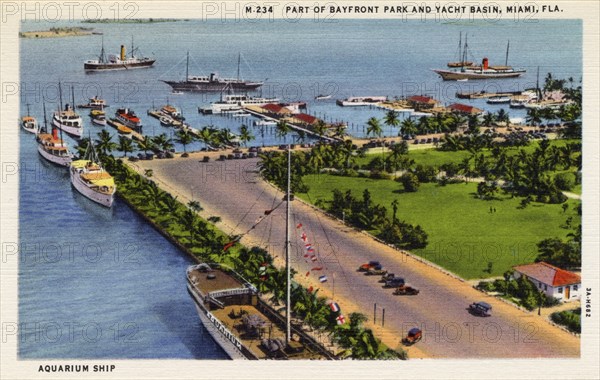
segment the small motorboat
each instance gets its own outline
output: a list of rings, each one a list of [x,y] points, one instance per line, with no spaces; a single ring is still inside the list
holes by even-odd
[[[324,100],[329,99],[333,96],[331,95],[317,95],[315,98],[315,100]]]
[[[101,126],[106,126],[107,123],[105,115],[98,115],[94,117],[92,117],[92,123]]]
[[[510,103],[511,99],[510,97],[506,96],[493,96],[495,97],[490,97],[487,101],[488,104],[501,104]]]
[[[159,121],[161,125],[166,127],[170,127],[174,125],[174,121],[171,117],[165,116],[161,116],[159,119]]]

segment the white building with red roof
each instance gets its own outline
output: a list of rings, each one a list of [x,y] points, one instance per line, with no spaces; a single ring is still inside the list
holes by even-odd
[[[549,297],[553,297],[565,302],[580,299],[581,291],[581,277],[577,274],[554,266],[544,262],[522,265],[513,267],[515,280],[525,275],[529,280]]]

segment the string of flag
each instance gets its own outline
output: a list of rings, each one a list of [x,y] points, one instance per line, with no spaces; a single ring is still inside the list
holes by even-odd
[[[298,223],[296,226],[299,236],[305,251],[303,256],[306,263],[314,263],[312,269],[306,272],[305,277],[309,277],[313,271],[319,273],[318,279],[320,283],[324,283],[328,281],[328,277],[324,274],[320,274],[319,272],[328,269],[318,262],[319,258],[314,246],[310,241],[302,223]],[[327,301],[331,311],[331,312],[335,314],[336,324],[341,325],[345,323],[345,317],[341,314],[341,310],[338,304],[332,300]],[[312,285],[307,289],[311,294],[314,289]]]
[[[280,203],[276,205],[273,209],[267,210],[265,210],[263,215],[260,216],[248,230],[241,234],[236,236],[235,238],[223,246],[223,251],[226,251],[240,241],[243,236],[247,234],[256,227],[274,211],[284,203],[284,201],[281,201]]]

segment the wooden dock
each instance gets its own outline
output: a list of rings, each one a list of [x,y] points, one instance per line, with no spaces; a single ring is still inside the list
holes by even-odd
[[[115,129],[116,129],[120,136],[122,136],[140,141],[144,141],[144,135],[140,133],[131,128],[127,127],[127,128],[131,129],[131,133],[127,134],[125,134],[121,133],[118,129],[119,126],[123,126],[126,127],[126,126],[115,119],[107,119],[107,125],[109,125]]]
[[[520,91],[513,91],[511,92],[501,92],[497,93],[481,92],[475,92],[467,93],[458,92],[454,95],[460,99],[478,99],[496,97],[509,97],[521,95],[523,93]]]

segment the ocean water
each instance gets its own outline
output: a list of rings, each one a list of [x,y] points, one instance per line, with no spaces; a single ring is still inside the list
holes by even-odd
[[[186,52],[191,56],[190,73],[205,74],[215,71],[224,76],[237,76],[237,55],[242,54],[241,75],[244,79],[267,80],[261,95],[278,97],[285,101],[307,101],[309,113],[331,120],[342,120],[349,123],[351,135],[364,136],[364,124],[371,116],[382,118],[384,111],[367,108],[343,108],[335,105],[335,99],[351,96],[393,96],[430,95],[447,104],[455,102],[454,92],[488,90],[513,91],[535,86],[538,66],[541,80],[550,71],[555,78],[574,78],[577,85],[582,75],[582,23],[576,20],[450,24],[394,21],[343,20],[335,23],[291,22],[226,23],[191,20],[171,23],[141,24],[81,24],[102,31],[106,53],[117,53],[122,43],[130,50],[131,36],[143,55],[152,55],[158,60],[153,68],[88,74],[83,71],[83,61],[99,55],[102,36],[20,40],[22,114],[29,102],[32,114],[42,120],[42,106],[45,102],[49,115],[58,105],[58,81],[63,82],[63,103],[70,102],[71,85],[77,105],[98,94],[112,106],[106,110],[109,115],[119,106],[130,106],[142,117],[145,134],[173,133],[145,114],[149,108],[169,102],[181,108],[188,122],[197,129],[209,124],[236,132],[242,123],[251,124],[253,120],[200,115],[196,108],[218,99],[219,94],[170,94],[170,87],[158,80],[184,78]],[[118,199],[111,210],[95,205],[71,189],[66,170],[48,164],[38,156],[33,136],[22,131],[19,145],[22,174],[20,186],[20,212],[19,320],[21,324],[19,351],[20,358],[194,358],[221,359],[226,357],[201,325],[185,288],[185,269],[193,261],[169,243]],[[446,62],[456,59],[459,32],[467,33],[474,62],[486,56],[492,64],[504,64],[507,43],[510,39],[509,64],[527,69],[526,75],[515,80],[454,82],[443,82],[429,69],[445,67]],[[254,145],[296,142],[293,135],[279,140],[271,128],[253,128]],[[22,31],[44,29],[61,24],[22,23]],[[94,136],[101,130],[84,116],[86,135]],[[470,104],[494,112],[501,108],[476,99]],[[332,94],[332,100],[314,101],[315,95]],[[524,111],[507,110],[512,117],[524,117]],[[384,128],[385,135],[397,135],[398,129]],[[201,149],[201,143],[193,143],[187,150]],[[72,147],[76,142],[67,137]]]

